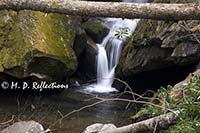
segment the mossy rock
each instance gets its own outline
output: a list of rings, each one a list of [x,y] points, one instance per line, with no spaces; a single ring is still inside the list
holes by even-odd
[[[88,21],[84,22],[81,26],[86,32],[89,36],[90,37],[97,43],[101,43],[102,42],[104,37],[109,33],[109,28],[104,24],[103,23],[103,22],[97,19],[89,19]]]
[[[199,43],[200,35],[200,21],[196,20],[180,21],[177,22],[171,21],[145,20],[141,19],[135,31],[131,37],[131,41],[124,47],[120,60],[119,65],[117,68],[117,74],[119,77],[123,77],[127,78],[127,76],[133,75],[140,72],[161,69],[166,67],[175,65],[185,65],[195,63],[197,63],[200,57],[199,51],[200,49]],[[154,0],[154,2],[161,3],[180,3],[199,2],[199,0],[169,0],[165,1],[161,0]],[[145,49],[151,49],[147,47],[157,48],[146,53],[142,51]],[[150,40],[161,40],[159,41],[154,41],[149,45]],[[155,52],[160,46],[159,54]],[[166,64],[170,64],[168,65],[166,66]],[[164,55],[165,56],[159,56]]]
[[[172,21],[166,21],[150,20],[146,20],[142,19],[139,23],[135,31],[132,36],[132,39],[135,40],[141,39],[160,38],[163,42],[163,47],[176,47],[176,45],[183,41],[188,40],[195,41],[197,40],[193,37],[191,36],[187,36],[193,32],[190,30],[199,24],[200,24],[200,21],[191,21],[193,20],[185,21],[180,21],[176,22]],[[154,3],[192,3],[199,2],[199,0],[164,0],[166,1],[160,0],[154,0]],[[199,33],[199,30],[196,30],[194,34]]]
[[[22,11],[18,12],[12,11],[0,11],[0,71],[8,73],[16,77],[21,78],[28,76],[32,73],[44,74],[47,76],[51,76],[52,71],[56,74],[55,72],[59,71],[63,71],[63,74],[61,73],[60,77],[68,76],[76,69],[77,63],[76,57],[74,52],[71,46],[73,45],[75,34],[75,29],[73,29],[77,23],[77,19],[65,15],[53,14],[45,14],[40,12],[32,11]],[[34,63],[38,65],[37,69],[30,69],[31,67],[29,65]],[[51,64],[50,63],[43,63],[48,59],[56,61]],[[34,58],[39,58],[44,59],[44,62],[42,61],[37,62]],[[58,63],[63,63],[63,68],[56,67]],[[51,66],[51,73],[49,70]],[[55,80],[55,78],[51,77]]]

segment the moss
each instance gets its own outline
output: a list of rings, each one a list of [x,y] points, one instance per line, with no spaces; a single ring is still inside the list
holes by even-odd
[[[21,31],[20,23],[20,19],[17,17],[18,15],[16,12],[10,11],[8,14],[7,11],[0,11],[0,34],[0,45],[1,49],[0,56],[0,62],[3,67],[7,69],[24,64],[26,62],[24,58],[25,55],[30,51],[31,47],[31,45],[24,42],[23,35]]]
[[[170,26],[171,26],[175,23],[173,22],[158,21],[152,20],[141,20],[136,29],[132,38],[132,40],[136,40],[146,38],[156,38],[154,37],[164,39],[164,37],[166,34],[166,33]],[[137,33],[142,33],[140,34]]]
[[[2,65],[0,63],[0,70],[1,72],[5,70],[4,69]]]
[[[45,14],[40,12],[35,12],[34,15],[36,20],[34,23],[35,30],[31,33],[33,35],[34,45],[35,43],[34,48],[45,54],[53,56],[59,57],[64,64],[68,67],[71,68],[75,68],[77,63],[75,54],[72,48],[70,47],[73,45],[74,37],[74,30],[67,24],[64,23],[69,22],[71,18],[65,15],[51,14],[52,13],[48,14],[45,18]]]
[[[61,62],[65,65],[66,71],[70,71],[70,70],[74,71],[76,68],[77,62],[75,54],[72,48],[71,48],[73,44],[74,40],[75,30],[72,26],[76,24],[75,18],[70,17],[65,15],[54,14],[50,13],[51,14],[45,14],[40,12],[32,11],[22,11],[18,12],[10,11],[0,11],[0,61],[1,71],[8,70],[5,72],[9,73],[8,71],[17,67],[26,68],[34,57],[45,57],[52,58]],[[12,70],[13,76],[18,76],[22,74],[15,74],[13,70]],[[33,52],[37,50],[39,52]],[[18,69],[15,70],[18,71]]]
[[[71,29],[64,24],[65,20],[67,23],[68,19],[67,18],[60,15],[54,14],[48,14],[45,18],[45,14],[44,14],[40,12],[35,12],[34,14],[36,21],[37,22],[34,22],[35,29],[32,32],[34,39],[32,40],[36,41],[33,43],[35,44],[34,47],[40,51],[44,53],[53,55],[62,56],[71,56],[71,54],[72,52],[67,50],[67,49],[71,49],[69,43],[70,45],[73,41],[73,34]]]
[[[192,24],[197,23],[197,24],[200,22],[190,21],[186,21],[188,22],[183,21],[175,22],[164,21],[150,20],[141,20],[138,25],[136,29],[131,38],[133,38],[130,40],[136,40],[146,38],[161,38],[159,39],[163,40],[163,47],[174,47],[178,44],[182,37],[185,38],[184,36],[190,34],[188,31],[185,31],[184,27],[190,29]],[[162,1],[164,0],[154,0],[154,3],[184,3],[197,2],[200,0],[168,0]],[[189,22],[190,24],[190,25],[188,24]],[[185,32],[182,32],[183,31]],[[138,34],[139,33],[141,34]]]
[[[93,32],[97,34],[102,31],[105,27],[105,25],[104,27],[100,21],[89,21],[87,22],[82,24],[81,26],[82,28]]]

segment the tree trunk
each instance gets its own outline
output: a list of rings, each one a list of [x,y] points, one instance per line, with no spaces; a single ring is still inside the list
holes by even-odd
[[[170,125],[175,124],[175,123],[180,112],[179,111],[175,111],[173,114],[172,112],[162,115],[149,119],[136,123],[114,129],[106,131],[99,132],[102,133],[132,133],[151,132],[149,131],[153,132],[158,131],[162,129],[167,129]]]
[[[110,17],[131,18],[129,19],[138,18],[146,19],[167,20],[175,20],[173,21],[182,20],[200,20],[200,3],[180,4],[165,4],[145,3],[141,4],[137,3],[131,3],[109,2],[90,2],[86,1],[66,0],[0,0],[0,10],[8,9],[16,10],[16,11],[25,9],[32,10],[40,11],[48,13],[50,12],[54,13],[58,13],[72,15],[77,15],[93,17]]]

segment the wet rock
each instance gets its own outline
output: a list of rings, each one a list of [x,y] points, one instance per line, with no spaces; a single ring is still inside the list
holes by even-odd
[[[96,75],[96,58],[98,51],[96,44],[93,40],[88,37],[87,38],[87,42],[86,47],[82,53],[78,56],[78,66],[77,70],[75,74],[75,76],[82,80],[95,79]]]
[[[167,64],[171,62],[172,63],[167,57],[171,55],[171,52],[158,47],[154,47],[156,46],[152,47],[142,47],[134,49],[131,49],[131,51],[125,55],[128,57],[121,64],[120,62],[119,67],[123,69],[121,69],[120,76],[130,76],[133,74],[139,73],[139,72],[152,70],[162,66],[164,64],[165,64],[165,68]],[[122,62],[122,60],[120,61]],[[122,64],[124,65],[121,65]],[[118,72],[119,74],[119,71]]]
[[[176,49],[170,48],[166,48],[158,47],[157,45],[145,46],[140,46],[134,47],[136,46],[125,47],[125,49],[124,49],[121,57],[120,62],[117,68],[117,72],[119,77],[128,77],[135,74],[147,71],[155,70],[168,67],[175,66],[179,66],[191,64],[198,63],[198,62],[200,58],[200,45],[196,43],[189,43],[185,42],[187,43],[182,43],[175,48]]]
[[[79,57],[85,49],[86,49],[87,45],[88,38],[86,33],[83,29],[79,28],[78,32],[76,34],[75,41],[73,47],[74,50],[77,57]]]
[[[134,32],[132,37],[132,41],[124,47],[117,70],[117,75],[122,78],[127,78],[132,75],[146,71],[161,69],[168,67],[175,66],[182,66],[190,64],[194,64],[198,62],[200,58],[200,47],[199,43],[200,37],[200,31],[197,27],[200,21],[192,20],[187,21],[169,22],[165,21],[147,20],[141,20],[138,25],[135,32]],[[167,2],[187,2],[185,1],[176,1],[170,0]],[[163,3],[167,1],[156,0],[153,2],[161,2]],[[193,2],[197,2],[199,0],[190,0]]]
[[[187,42],[183,43],[180,43],[174,50],[172,54],[172,56],[179,57],[185,57],[194,55],[194,56],[199,54],[200,50],[200,47],[198,43],[190,42],[187,43]]]
[[[20,121],[22,122],[17,122],[10,126],[2,130],[1,133],[39,133],[44,132],[44,129],[42,125],[37,122],[33,121]]]
[[[200,69],[200,62],[199,62],[196,67],[196,69]]]
[[[83,133],[98,133],[99,132],[111,130],[117,128],[114,124],[106,124],[97,123],[93,124],[87,127]]]
[[[55,80],[59,80],[64,77],[68,77],[75,71],[77,64],[76,56],[72,48],[71,48],[74,42],[75,32],[75,28],[78,20],[69,16],[49,13],[50,14],[45,14],[40,12],[30,11],[21,11],[17,12],[11,11],[0,11],[0,22],[0,72],[4,72],[18,78],[23,78],[29,76],[33,73],[41,74],[51,79]],[[32,69],[32,66],[37,66],[37,69]],[[59,70],[59,76],[57,73]]]
[[[103,22],[99,21],[101,20],[95,19],[89,19],[89,20],[82,24],[82,28],[85,30],[89,37],[91,37],[93,41],[97,43],[101,43],[104,37],[108,34],[109,30],[109,28],[104,25]]]

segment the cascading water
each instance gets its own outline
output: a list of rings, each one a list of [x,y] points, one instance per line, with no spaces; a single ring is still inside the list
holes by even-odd
[[[114,88],[113,89],[112,84],[114,79],[115,69],[118,63],[120,57],[122,45],[122,43],[127,37],[127,36],[131,35],[134,31],[139,21],[139,19],[129,20],[131,19],[112,18],[108,18],[106,19],[105,20],[105,24],[109,24],[110,30],[108,34],[103,40],[101,44],[97,44],[98,49],[97,62],[97,84],[94,84],[87,87],[86,91],[92,92],[105,93],[115,92],[118,90]],[[149,0],[123,0],[123,2],[131,2],[144,3],[148,1]],[[116,34],[119,29],[125,30],[125,35],[122,34],[121,36],[117,37]]]

